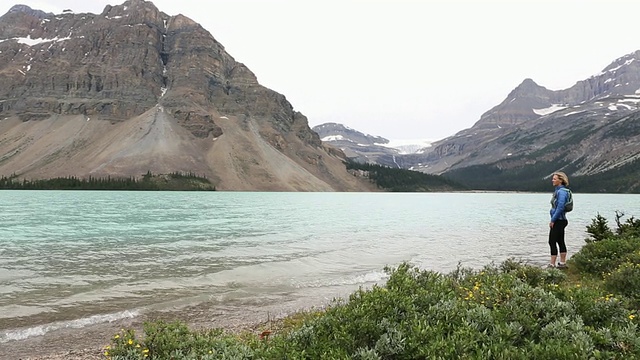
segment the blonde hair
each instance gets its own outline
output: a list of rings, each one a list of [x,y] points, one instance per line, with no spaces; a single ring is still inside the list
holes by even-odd
[[[552,174],[552,176],[556,175],[563,185],[568,186],[569,184],[569,179],[567,175],[563,172],[556,172]]]

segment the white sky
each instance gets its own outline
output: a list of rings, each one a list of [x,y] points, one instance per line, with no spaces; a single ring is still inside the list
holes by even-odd
[[[472,126],[484,112],[503,101],[511,91],[526,78],[531,78],[539,84],[553,90],[564,89],[599,72],[617,58],[640,49],[638,19],[640,12],[640,0],[504,0],[500,1],[472,0],[154,0],[154,4],[162,11],[170,15],[181,13],[198,22],[216,38],[236,60],[243,63],[254,72],[261,84],[285,95],[295,109],[308,117],[310,126],[328,122],[338,122],[363,132],[392,139],[440,139]],[[0,14],[6,13],[10,7],[18,3],[49,12],[61,13],[65,8],[80,12],[100,13],[107,4],[118,5],[125,0],[0,0]]]

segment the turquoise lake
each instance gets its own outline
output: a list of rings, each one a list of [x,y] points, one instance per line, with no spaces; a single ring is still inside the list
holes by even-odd
[[[386,280],[385,268],[406,261],[425,269],[448,273],[459,265],[476,268],[512,257],[542,266],[548,258],[549,193],[293,193],[215,192],[17,191],[0,191],[0,343],[36,336],[65,327],[82,327],[123,317],[134,317],[145,311],[208,302],[222,306],[254,307],[309,297],[331,298]],[[567,242],[570,256],[582,246],[587,235],[585,228],[598,213],[609,219],[613,228],[616,209],[630,216],[640,216],[640,195],[586,194],[575,193],[575,210],[568,215]]]

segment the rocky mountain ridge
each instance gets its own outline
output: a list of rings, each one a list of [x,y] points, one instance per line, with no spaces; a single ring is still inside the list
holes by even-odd
[[[550,174],[555,171],[561,170],[584,181],[575,184],[586,191],[640,192],[640,61],[640,50],[616,59],[599,73],[564,90],[548,90],[527,78],[509,94],[503,102],[484,113],[473,126],[445,139],[435,142],[421,153],[401,156],[397,161],[405,167],[433,174],[444,174],[473,188],[500,190],[528,190],[543,189]]]
[[[640,125],[637,120],[640,100],[640,50],[619,58],[601,72],[565,90],[551,91],[537,85],[528,79],[513,91],[502,103],[485,113],[475,125],[435,144],[421,161],[425,164],[424,170],[433,173],[451,172],[472,166],[490,165],[502,171],[518,171],[526,167],[539,166],[546,163],[550,172],[559,169],[577,176],[591,176],[635,163],[640,153]],[[633,189],[638,185],[631,184]]]
[[[546,190],[551,172],[562,170],[579,181],[574,182],[575,189],[591,192],[640,192],[640,50],[616,59],[599,73],[566,89],[553,91],[539,85],[531,79],[526,79],[507,95],[504,101],[484,113],[473,126],[412,153],[404,154],[380,145],[385,144],[383,137],[363,138],[363,134],[355,130],[330,124],[327,128],[313,127],[323,140],[340,148],[350,157],[358,161],[415,170],[432,174],[442,174],[475,189],[500,190]]]
[[[334,123],[324,123],[313,127],[312,130],[316,132],[322,141],[342,150],[346,156],[355,161],[363,163],[370,163],[393,167],[403,168],[397,161],[399,156],[409,154],[421,153],[425,147],[430,147],[431,140],[411,140],[393,141],[380,136],[376,136],[363,133],[342,124]]]
[[[159,173],[178,171],[192,172],[210,178],[219,190],[354,191],[371,190],[370,185],[348,173],[343,165],[344,153],[324,145],[309,127],[306,117],[294,109],[284,96],[260,85],[255,75],[244,65],[236,61],[206,29],[183,15],[170,16],[158,10],[151,1],[129,0],[120,5],[105,7],[101,14],[64,12],[60,14],[50,14],[18,4],[0,18],[0,112],[0,174],[28,178],[41,178],[61,176],[140,176],[148,171]]]

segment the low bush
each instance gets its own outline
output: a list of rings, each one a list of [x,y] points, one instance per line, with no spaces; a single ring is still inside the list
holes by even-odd
[[[640,237],[640,219],[637,219],[632,216],[623,223],[619,221],[621,216],[625,215],[617,212],[616,220],[618,227],[617,234],[622,236],[635,237]]]
[[[610,291],[621,294],[629,298],[636,305],[640,305],[640,260],[640,251],[637,251],[632,260],[623,263],[610,273],[605,274],[604,279],[605,287]]]
[[[601,277],[608,273],[610,273],[624,263],[630,261],[638,256],[633,254],[640,248],[640,238],[628,237],[614,237],[606,240],[595,242],[586,243],[581,250],[571,257],[572,264],[581,272],[595,276]]]

